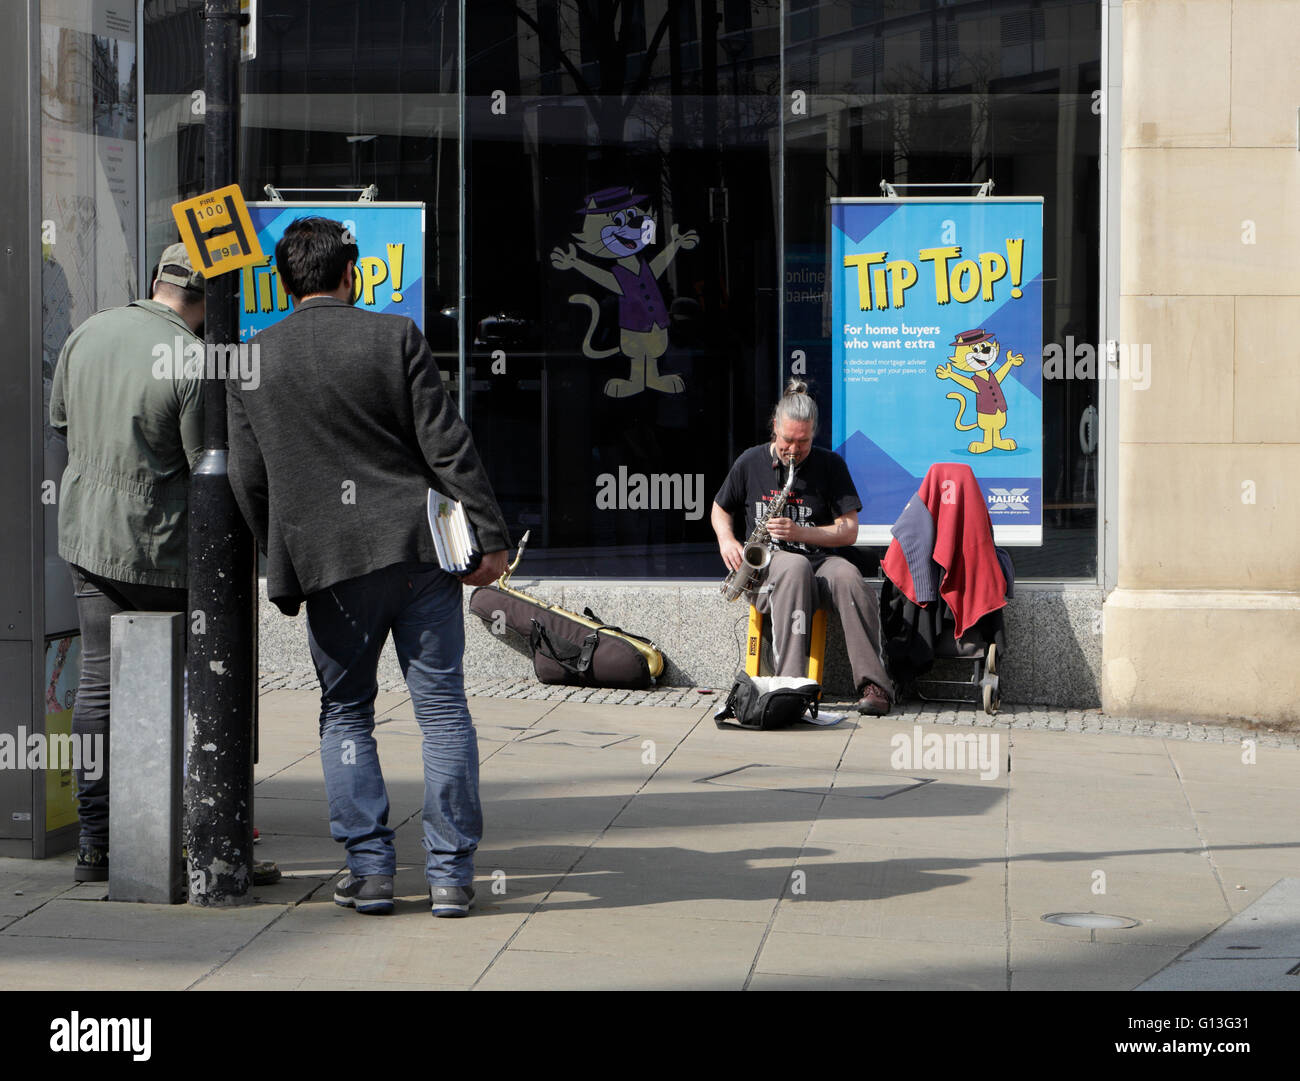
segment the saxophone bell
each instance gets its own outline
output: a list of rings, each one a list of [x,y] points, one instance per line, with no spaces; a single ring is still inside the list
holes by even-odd
[[[772,555],[772,549],[769,543],[751,542],[744,546],[742,556],[743,562],[755,573],[765,570],[770,562]]]

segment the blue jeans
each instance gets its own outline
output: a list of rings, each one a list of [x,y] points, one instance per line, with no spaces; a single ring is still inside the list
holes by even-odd
[[[346,845],[348,866],[355,875],[395,874],[394,831],[388,826],[389,804],[373,737],[378,659],[390,631],[421,731],[425,794],[422,816],[427,879],[431,885],[467,886],[473,879],[473,857],[483,829],[478,790],[478,749],[463,687],[464,633],[460,581],[430,563],[396,564],[312,593],[306,600],[309,645],[321,684],[321,755],[330,813],[331,836]]]

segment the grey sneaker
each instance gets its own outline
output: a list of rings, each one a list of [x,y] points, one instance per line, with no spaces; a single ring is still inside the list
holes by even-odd
[[[394,911],[393,892],[393,875],[380,875],[358,876],[350,874],[335,887],[333,898],[335,903],[344,907],[353,907],[361,914],[390,914]]]
[[[474,905],[475,891],[472,885],[462,887],[444,886],[431,886],[431,912],[434,917],[465,917]]]
[[[253,860],[251,867],[254,886],[265,886],[280,881],[282,874],[276,862],[268,860]]]
[[[74,882],[98,882],[109,881],[109,860],[107,847],[102,847],[86,844],[79,845],[77,860],[74,869]]]

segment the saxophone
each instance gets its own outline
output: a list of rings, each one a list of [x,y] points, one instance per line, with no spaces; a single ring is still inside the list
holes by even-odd
[[[757,520],[753,531],[743,547],[741,567],[729,572],[720,588],[727,601],[734,601],[743,592],[753,587],[770,562],[773,546],[766,525],[768,520],[781,514],[790,493],[795,475],[795,464],[793,454],[788,459],[789,472],[783,489],[769,504],[764,514]]]

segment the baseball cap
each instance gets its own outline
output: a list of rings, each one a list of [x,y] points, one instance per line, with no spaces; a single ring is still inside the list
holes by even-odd
[[[177,286],[181,288],[200,292],[204,290],[204,277],[193,269],[190,257],[185,244],[177,242],[165,249],[160,260],[157,280]]]

